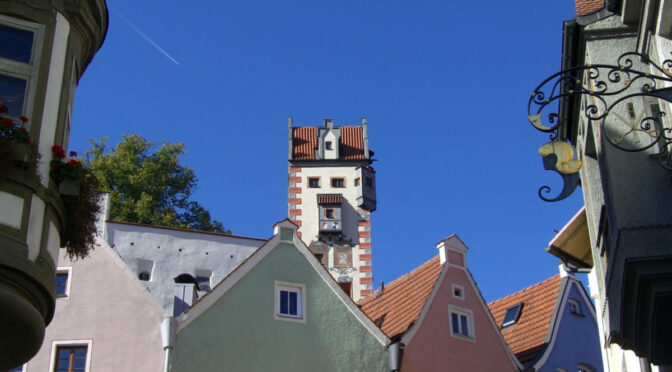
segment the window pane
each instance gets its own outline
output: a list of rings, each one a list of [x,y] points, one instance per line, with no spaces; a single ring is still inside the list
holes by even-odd
[[[290,305],[289,314],[292,315],[298,315],[297,308],[297,293],[295,292],[290,292],[289,294],[290,298],[289,305]]]
[[[26,84],[26,80],[0,74],[0,102],[8,107],[8,115],[17,118],[22,115],[23,107],[23,103],[25,98]]]
[[[289,314],[289,306],[288,302],[289,298],[288,293],[287,291],[280,291],[280,313],[283,314]]]
[[[59,296],[65,296],[66,292],[67,284],[67,280],[68,276],[67,273],[58,273],[56,277],[56,295]]]
[[[452,327],[454,333],[460,333],[459,330],[459,324],[458,315],[455,313],[451,313]]]
[[[0,49],[0,57],[24,63],[30,63],[33,40],[33,32],[15,28],[0,24],[0,45],[2,46]]]
[[[87,349],[85,347],[83,348],[79,348],[75,349],[74,354],[75,352],[75,358],[85,358],[87,353]]]
[[[460,315],[461,325],[461,334],[465,336],[469,336],[468,324],[467,321],[468,321],[467,316],[463,315]]]

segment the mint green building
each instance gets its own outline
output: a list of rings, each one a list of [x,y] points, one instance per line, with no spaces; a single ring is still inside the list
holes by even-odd
[[[171,371],[261,371],[389,371],[388,352],[389,339],[358,308],[296,235],[297,226],[285,219],[274,226],[274,235],[226,278],[177,319],[177,331],[170,357]]]

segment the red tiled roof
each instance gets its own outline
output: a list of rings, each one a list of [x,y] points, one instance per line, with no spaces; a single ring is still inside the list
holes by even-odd
[[[512,351],[523,364],[535,359],[537,353],[543,344],[547,334],[561,283],[561,276],[557,275],[548,279],[488,304],[490,310],[496,323],[500,328],[507,309],[520,303],[524,304],[518,320],[515,324],[501,329],[501,333]]]
[[[575,0],[576,14],[579,16],[585,15],[591,13],[604,7],[604,0]]]
[[[341,133],[339,154],[341,159],[348,160],[361,160],[365,159],[363,142],[362,127],[360,126],[344,126],[339,129]]]
[[[376,323],[387,336],[391,338],[404,332],[419,319],[422,310],[440,274],[442,267],[438,255],[410,272],[384,286],[384,290],[379,289],[374,293],[358,302],[361,309],[368,317]]]
[[[340,126],[339,158],[342,160],[365,160],[362,132],[362,126]],[[293,127],[292,156],[292,160],[315,160],[315,152],[318,148],[317,127]]]
[[[293,139],[292,143],[293,147],[293,154],[292,158],[295,160],[314,160],[314,151],[318,148],[317,137],[317,127],[298,127],[293,129]]]
[[[340,194],[318,194],[317,197],[317,203],[318,205],[329,204],[342,204],[342,195]]]

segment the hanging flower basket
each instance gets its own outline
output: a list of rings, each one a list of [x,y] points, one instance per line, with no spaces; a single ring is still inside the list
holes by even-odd
[[[0,168],[5,173],[9,171],[8,167],[13,165],[24,170],[29,168],[30,165],[36,162],[38,157],[36,147],[32,145],[28,130],[24,127],[28,122],[28,118],[22,116],[15,118],[7,115],[8,109],[4,104],[0,103],[0,156],[2,156],[0,163]]]

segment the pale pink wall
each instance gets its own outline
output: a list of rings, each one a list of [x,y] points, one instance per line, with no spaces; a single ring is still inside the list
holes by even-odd
[[[27,365],[27,371],[48,372],[53,341],[68,340],[91,340],[91,360],[90,371],[162,371],[164,354],[161,343],[160,324],[163,318],[163,311],[158,304],[154,305],[142,291],[144,287],[129,273],[121,270],[128,270],[107,244],[103,243],[92,251],[88,258],[71,263],[60,251],[59,266],[72,266],[70,295],[68,299],[57,299],[54,319],[47,328],[43,345],[39,352]]]
[[[426,315],[419,328],[407,346],[403,357],[402,372],[467,371],[473,372],[482,371],[515,371],[516,369],[491,322],[488,315],[479,300],[464,271],[450,266]],[[472,311],[475,331],[475,342],[459,339],[451,336],[448,304]],[[465,300],[460,300],[452,296],[451,284],[457,284],[464,288]]]

